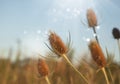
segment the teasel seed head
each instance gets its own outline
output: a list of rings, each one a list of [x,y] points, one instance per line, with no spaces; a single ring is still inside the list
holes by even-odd
[[[53,52],[60,56],[64,54],[66,54],[67,50],[67,48],[60,37],[55,33],[54,32],[50,32],[49,38],[49,42],[52,48]]]
[[[89,27],[93,27],[97,26],[97,18],[95,13],[92,9],[88,9],[87,12],[87,18]]]
[[[40,59],[38,61],[38,66],[37,64],[38,71],[41,76],[47,76],[49,74],[49,70],[48,66],[45,61],[46,60]]]
[[[113,28],[112,32],[114,39],[120,39],[120,32],[118,28]]]
[[[102,50],[97,42],[93,40],[91,40],[89,44],[89,48],[91,53],[91,55],[93,59],[100,68],[107,66],[106,65],[106,61],[103,53]]]

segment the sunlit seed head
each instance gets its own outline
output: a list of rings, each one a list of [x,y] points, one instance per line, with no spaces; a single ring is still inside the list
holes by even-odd
[[[38,66],[37,64],[38,71],[41,76],[47,76],[49,74],[49,70],[48,66],[45,61],[46,60],[40,59],[38,61]]]
[[[98,66],[102,68],[103,66],[104,68],[106,64],[106,60],[104,55],[100,46],[95,40],[91,40],[88,46],[89,46],[89,47],[91,54],[92,57],[94,61],[95,61]]]
[[[64,43],[60,37],[61,36],[58,36],[55,32],[51,32],[50,30],[50,34],[48,39],[52,49],[53,49],[54,53],[55,53],[60,56],[64,54],[66,54],[67,50],[67,48]]]
[[[95,13],[92,9],[88,9],[87,12],[87,18],[89,27],[96,27],[97,25],[97,18]]]

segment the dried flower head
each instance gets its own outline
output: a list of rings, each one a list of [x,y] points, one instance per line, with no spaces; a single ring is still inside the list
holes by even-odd
[[[40,59],[38,61],[38,66],[37,66],[39,74],[42,76],[47,76],[49,72],[49,70],[48,66],[45,61],[46,60]]]
[[[102,50],[97,42],[92,40],[91,42],[90,40],[89,47],[90,51],[93,59],[100,68],[101,66],[101,68],[105,66],[106,65],[106,61],[103,53]]]
[[[93,27],[97,26],[97,18],[95,13],[92,9],[88,9],[87,12],[87,18],[89,26],[89,27]]]
[[[51,32],[50,33],[49,38],[49,42],[53,50],[57,55],[61,56],[61,55],[66,53],[67,52],[67,48],[60,37],[55,33]]]
[[[113,28],[112,32],[113,36],[115,39],[119,39],[120,37],[120,32],[118,28]]]

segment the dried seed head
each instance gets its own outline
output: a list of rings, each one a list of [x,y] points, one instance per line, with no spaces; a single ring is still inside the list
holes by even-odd
[[[51,32],[50,33],[49,38],[49,42],[53,50],[57,55],[61,56],[61,55],[66,53],[67,52],[67,48],[60,37],[55,33]]]
[[[120,32],[118,28],[113,28],[112,32],[114,39],[119,39],[120,37]]]
[[[88,9],[87,12],[87,18],[89,26],[89,27],[93,27],[97,26],[97,18],[95,13],[92,9]]]
[[[47,76],[49,72],[49,70],[48,66],[45,61],[46,60],[40,59],[38,61],[38,66],[37,66],[39,74],[42,76]]]
[[[103,67],[106,65],[106,61],[103,53],[102,50],[99,45],[96,41],[90,41],[89,47],[93,60],[95,61],[98,66],[102,68]]]

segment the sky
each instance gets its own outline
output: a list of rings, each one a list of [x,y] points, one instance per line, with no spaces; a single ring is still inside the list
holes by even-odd
[[[12,46],[15,50],[17,46],[17,40],[20,39],[21,41],[21,45],[22,49],[24,52],[33,53],[39,53],[45,55],[46,52],[48,48],[44,45],[44,42],[48,43],[48,35],[50,30],[55,32],[59,35],[60,35],[62,39],[66,42],[68,37],[69,32],[70,32],[72,41],[72,45],[76,52],[74,53],[81,55],[88,50],[88,45],[87,47],[88,41],[86,40],[94,38],[93,32],[91,28],[88,28],[86,16],[86,12],[88,8],[92,8],[95,12],[98,20],[98,24],[99,24],[96,30],[99,38],[100,43],[104,51],[106,46],[111,53],[116,53],[117,57],[115,57],[117,60],[118,56],[118,48],[117,43],[113,38],[112,34],[111,34],[113,27],[115,27],[120,28],[120,1],[118,0],[0,0],[0,52],[4,52],[2,51],[7,50]]]

